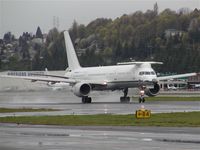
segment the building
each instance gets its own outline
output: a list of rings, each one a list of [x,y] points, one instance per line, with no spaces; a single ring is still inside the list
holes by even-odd
[[[188,78],[188,87],[191,89],[200,88],[200,74],[199,72],[196,76],[192,76]]]
[[[165,30],[165,37],[167,38],[177,36],[182,36],[183,32],[184,31],[180,31],[175,29],[169,29]]]

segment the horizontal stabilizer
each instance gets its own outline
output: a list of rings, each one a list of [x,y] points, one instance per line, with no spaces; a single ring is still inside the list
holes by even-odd
[[[134,62],[121,62],[116,64],[119,65],[136,65],[149,64],[164,64],[161,62],[155,62],[151,61],[147,62],[149,61],[143,62],[139,62],[141,61],[136,62],[132,61]]]

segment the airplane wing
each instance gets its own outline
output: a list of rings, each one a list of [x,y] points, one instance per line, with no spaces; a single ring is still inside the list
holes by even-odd
[[[185,73],[187,74],[183,74],[175,75],[167,76],[157,77],[157,79],[158,81],[167,80],[181,78],[193,76],[196,76],[198,74],[196,73]]]
[[[79,81],[78,81],[74,79],[69,79],[69,78],[64,76],[48,75],[43,75],[35,74],[35,76],[20,76],[4,75],[0,75],[0,77],[5,78],[10,78],[19,79],[30,80],[32,82],[41,81],[45,82],[60,83],[68,83],[72,84],[72,85],[77,83],[81,81]],[[90,81],[85,80],[81,82],[83,82],[93,85],[104,86],[108,85],[107,84],[107,81],[101,81],[93,80],[95,81],[89,80]]]
[[[68,77],[56,75],[44,74],[39,74],[35,73],[37,74],[32,73],[31,75],[35,76],[39,76],[50,77],[56,78],[69,79]]]
[[[5,75],[1,75],[0,77],[5,78],[11,78],[20,79],[29,80],[33,82],[40,81],[49,82],[58,83],[63,82],[67,83],[71,83],[76,84],[74,83],[78,82],[73,79],[70,79],[62,77],[61,79],[61,77],[45,76],[17,76]]]

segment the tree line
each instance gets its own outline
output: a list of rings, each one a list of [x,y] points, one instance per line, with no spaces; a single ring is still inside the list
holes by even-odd
[[[164,63],[162,66],[155,66],[157,71],[162,72],[174,72],[178,73],[200,71],[200,10],[196,9],[192,11],[188,11],[188,9],[182,9],[177,12],[167,9],[159,13],[157,4],[155,4],[153,10],[148,10],[145,12],[138,11],[131,14],[125,14],[113,20],[105,18],[98,18],[87,25],[79,24],[75,21],[73,23],[69,31],[81,64],[83,66],[93,66],[112,65],[122,61],[160,61]],[[52,28],[47,35],[45,43],[36,46],[36,53],[33,59],[31,59],[29,65],[31,65],[30,70],[44,70],[45,67],[51,70],[67,69],[67,61],[63,32],[59,32],[56,28]],[[41,33],[37,33],[41,36]],[[22,70],[25,68],[19,68]]]

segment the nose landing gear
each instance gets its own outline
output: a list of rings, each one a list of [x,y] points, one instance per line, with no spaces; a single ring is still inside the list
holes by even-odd
[[[140,91],[139,102],[140,103],[144,103],[145,101],[144,93],[145,95],[145,93],[143,89]]]

